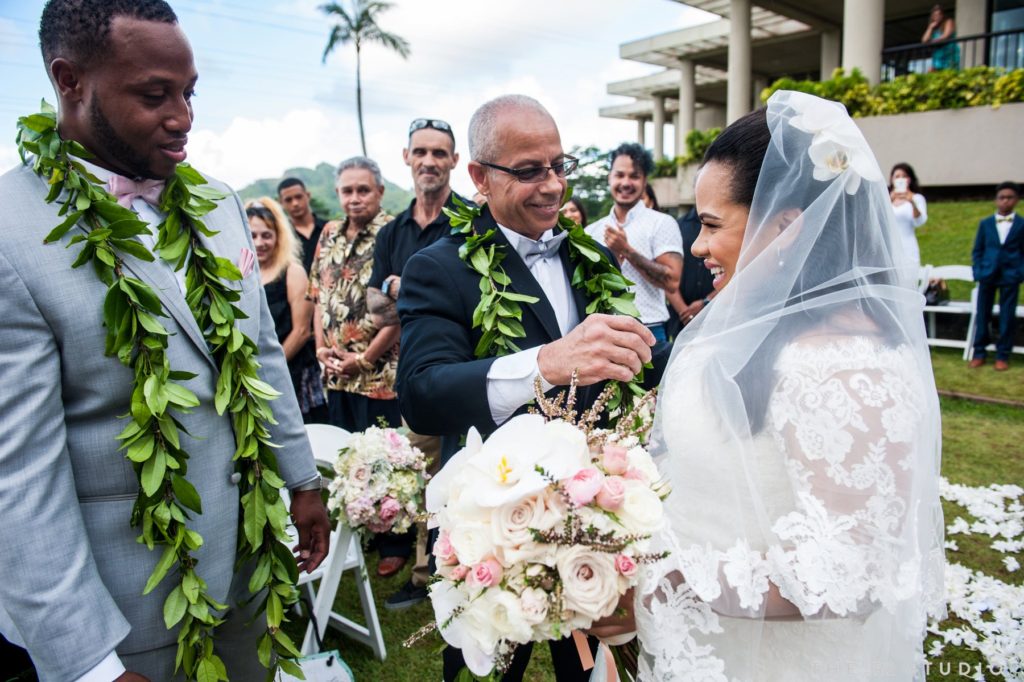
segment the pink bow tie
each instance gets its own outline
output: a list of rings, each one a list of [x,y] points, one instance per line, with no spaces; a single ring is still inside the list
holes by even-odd
[[[137,181],[115,174],[108,179],[108,189],[113,194],[120,205],[126,208],[130,208],[134,199],[139,197],[155,208],[159,207],[160,198],[166,183],[162,181],[148,179]]]

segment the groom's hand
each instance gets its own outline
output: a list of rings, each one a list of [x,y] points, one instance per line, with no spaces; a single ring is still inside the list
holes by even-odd
[[[651,331],[634,318],[617,315],[594,314],[589,316],[565,336],[542,347],[537,357],[538,366],[543,377],[552,385],[569,385],[574,368],[581,387],[607,380],[630,381],[651,358],[651,348],[656,342]]]
[[[330,538],[330,523],[318,490],[292,492],[290,510],[294,525],[298,532],[299,544],[292,549],[298,551],[297,563],[300,571],[304,570],[309,573],[316,569],[328,554]]]

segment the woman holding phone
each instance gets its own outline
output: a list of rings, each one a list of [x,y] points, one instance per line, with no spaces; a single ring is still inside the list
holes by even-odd
[[[920,267],[920,253],[915,231],[927,221],[927,202],[919,190],[917,177],[912,167],[908,163],[901,162],[894,165],[890,174],[890,198],[896,218],[895,225],[903,250],[903,254],[908,263],[916,267]]]

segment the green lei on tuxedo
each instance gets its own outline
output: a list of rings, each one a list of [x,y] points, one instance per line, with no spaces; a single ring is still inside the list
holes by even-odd
[[[453,234],[466,236],[459,249],[459,258],[481,276],[480,285],[481,298],[473,314],[472,327],[482,329],[482,336],[474,351],[477,358],[500,356],[520,351],[514,340],[526,336],[522,323],[522,304],[534,304],[539,299],[508,290],[511,281],[500,264],[506,256],[505,250],[494,243],[496,229],[492,228],[481,234],[473,224],[481,213],[481,208],[468,206],[453,195],[454,209],[443,208],[450,220]],[[580,225],[560,213],[556,227],[567,232],[570,259],[575,266],[569,283],[573,288],[584,291],[590,301],[582,317],[593,313],[622,314],[638,318],[640,313],[633,302],[632,284]],[[615,386],[607,406],[610,413],[626,414],[636,398],[644,394],[641,384],[644,375],[642,371],[629,382],[612,382]],[[562,204],[572,195],[568,188]]]
[[[175,583],[162,608],[167,628],[179,627],[176,663],[190,680],[209,682],[227,679],[226,668],[213,649],[215,629],[226,606],[210,596],[195,555],[204,539],[188,526],[190,518],[202,513],[202,500],[186,477],[189,455],[182,447],[180,434],[187,433],[178,418],[200,404],[195,394],[182,384],[196,375],[171,368],[167,353],[169,333],[160,320],[168,315],[153,288],[126,273],[122,264],[126,254],[151,263],[156,257],[136,237],[153,231],[131,209],[122,207],[80,160],[93,157],[80,143],[59,137],[55,110],[44,101],[41,112],[19,118],[17,140],[22,162],[28,165],[51,186],[45,201],[60,202],[62,220],[45,238],[46,244],[60,241],[77,224],[86,230],[71,237],[65,246],[79,249],[73,268],[90,263],[107,290],[102,302],[107,355],[116,357],[133,372],[129,412],[118,438],[139,479],[139,490],[130,521],[140,532],[137,541],[162,553],[142,592],[147,595],[171,573]],[[287,543],[288,512],[280,493],[283,486],[268,428],[274,421],[269,402],[280,394],[258,377],[257,344],[238,329],[236,321],[246,316],[236,305],[241,295],[228,283],[243,279],[237,266],[206,249],[199,237],[215,235],[201,220],[225,195],[207,185],[205,178],[186,164],[180,164],[165,186],[158,209],[166,216],[156,229],[156,251],[176,272],[184,269],[187,302],[218,368],[214,409],[231,417],[236,443],[234,458],[241,494],[238,563],[255,566],[248,588],[262,600],[259,611],[265,614],[267,630],[257,644],[262,665],[302,676],[293,658],[300,654],[282,627],[285,608],[296,601],[297,566]]]

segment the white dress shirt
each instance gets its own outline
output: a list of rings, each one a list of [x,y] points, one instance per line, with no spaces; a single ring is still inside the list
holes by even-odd
[[[667,214],[647,208],[639,201],[627,214],[622,228],[626,233],[630,246],[646,259],[654,260],[666,253],[675,253],[682,257],[683,251],[682,235],[677,222]],[[669,317],[664,290],[650,283],[632,263],[624,261],[619,265],[623,275],[634,283],[635,304],[640,313],[640,321],[646,325],[657,325],[666,322]],[[606,246],[605,233],[607,227],[619,225],[613,209],[612,213],[586,228],[586,232],[598,242]]]
[[[1001,245],[1005,243],[1009,233],[1013,226],[1016,215],[1014,212],[1007,216],[1003,216],[998,213],[995,214],[996,226],[999,239]]]
[[[541,380],[542,388],[545,392],[554,387],[540,373],[537,358],[542,345],[497,358],[492,364],[487,375],[487,398],[492,418],[496,424],[500,425],[512,416],[515,411],[534,398],[534,381],[539,376]],[[537,259],[529,269],[543,291],[554,312],[563,336],[580,323],[580,316],[573,298],[570,281],[559,257]],[[505,258],[520,258],[516,248],[520,241],[527,238],[499,224],[498,226],[511,244]],[[553,230],[547,230],[538,241],[549,241],[553,236]]]

